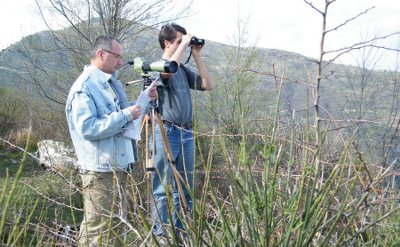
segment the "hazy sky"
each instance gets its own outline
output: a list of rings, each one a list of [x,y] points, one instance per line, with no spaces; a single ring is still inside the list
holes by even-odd
[[[238,33],[238,23],[247,23],[247,27],[241,27],[248,33],[249,45],[255,44],[260,47],[281,49],[294,52],[311,57],[317,57],[319,53],[319,45],[322,17],[302,0],[196,0],[192,7],[193,16],[185,20],[177,21],[191,33],[204,39],[230,44],[235,44],[234,35]],[[336,49],[345,46],[350,46],[355,43],[372,37],[400,31],[400,0],[337,0],[332,6],[328,16],[328,29],[339,25],[371,7],[375,7],[366,14],[329,35],[326,44],[329,49]],[[33,14],[34,0],[1,0],[0,16],[1,30],[0,49],[5,48],[11,44],[18,41],[24,36],[45,29],[43,23]],[[384,62],[378,68],[393,68],[396,56],[395,52],[386,52],[382,55]],[[379,44],[390,46],[392,48],[398,48],[400,41],[399,35]],[[341,62],[354,64],[359,55],[355,53],[353,57],[348,56],[343,58]],[[325,0],[311,0],[316,6],[321,7]]]

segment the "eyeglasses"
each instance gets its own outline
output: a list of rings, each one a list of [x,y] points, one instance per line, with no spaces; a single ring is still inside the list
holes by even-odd
[[[122,55],[112,52],[108,50],[102,50],[104,51],[113,55],[115,55],[113,56],[117,59],[122,59]]]

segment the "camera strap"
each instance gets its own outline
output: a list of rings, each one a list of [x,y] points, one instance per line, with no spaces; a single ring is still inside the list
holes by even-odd
[[[192,53],[192,47],[191,47],[189,56],[186,61],[186,62],[182,64],[185,65],[186,65],[189,61],[191,57]]]

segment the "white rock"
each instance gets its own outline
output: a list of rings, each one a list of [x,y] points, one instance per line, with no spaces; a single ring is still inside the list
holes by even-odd
[[[43,140],[37,143],[39,160],[40,164],[46,167],[55,169],[60,171],[75,170],[78,168],[75,165],[76,156],[72,147],[69,147],[62,142],[58,142],[51,140]]]

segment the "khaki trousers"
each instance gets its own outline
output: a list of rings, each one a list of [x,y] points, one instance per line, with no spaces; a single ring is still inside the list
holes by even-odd
[[[127,205],[126,194],[127,172],[106,173],[89,172],[85,174],[81,174],[82,182],[82,189],[84,208],[84,218],[80,226],[79,243],[81,247],[108,246],[123,246],[126,235],[125,225],[120,219],[127,220]]]

